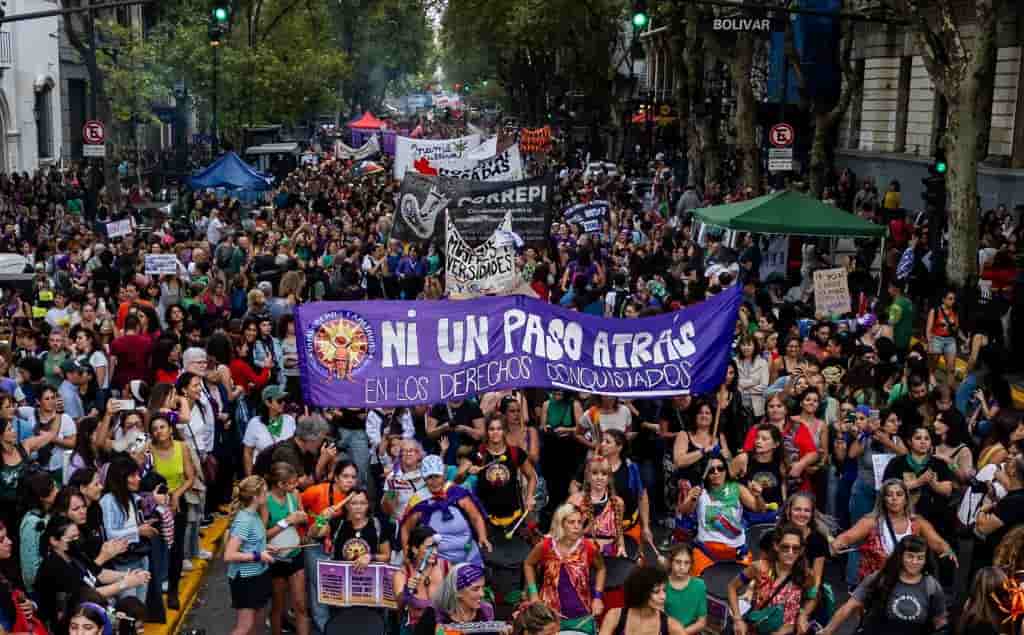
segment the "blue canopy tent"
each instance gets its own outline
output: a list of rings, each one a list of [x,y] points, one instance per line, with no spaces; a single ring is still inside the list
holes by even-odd
[[[189,186],[194,190],[210,189],[225,190],[229,195],[233,196],[246,203],[253,203],[260,199],[260,193],[272,189],[273,178],[260,172],[245,162],[235,152],[226,152],[210,165],[194,173],[189,180]]]

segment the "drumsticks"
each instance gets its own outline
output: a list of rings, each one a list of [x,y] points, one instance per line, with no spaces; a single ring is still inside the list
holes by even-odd
[[[524,512],[520,517],[516,523],[512,527],[512,528],[505,532],[505,539],[511,539],[517,530],[526,518],[527,514]]]

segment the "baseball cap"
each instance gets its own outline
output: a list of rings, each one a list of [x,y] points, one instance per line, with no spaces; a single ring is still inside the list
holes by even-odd
[[[424,478],[432,476],[443,476],[445,472],[445,467],[441,458],[436,455],[428,455],[422,459],[420,473]]]
[[[263,388],[261,395],[263,401],[270,401],[280,399],[286,396],[286,391],[279,385],[270,385]]]
[[[189,364],[207,361],[207,352],[201,348],[195,347],[191,347],[186,349],[182,356],[183,364],[186,368]]]

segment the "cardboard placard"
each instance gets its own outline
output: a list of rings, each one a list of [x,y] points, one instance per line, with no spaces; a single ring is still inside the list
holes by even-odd
[[[847,271],[843,268],[834,268],[814,271],[813,275],[815,302],[815,310],[817,314],[826,316],[849,313],[851,309],[851,301],[847,278]]]
[[[128,235],[132,233],[132,227],[131,220],[127,219],[124,220],[106,223],[106,230],[108,237],[112,239],[123,236]]]
[[[178,272],[178,262],[176,254],[145,254],[145,275],[176,275]]]

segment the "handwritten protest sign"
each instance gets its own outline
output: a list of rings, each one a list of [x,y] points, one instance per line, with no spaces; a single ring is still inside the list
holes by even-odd
[[[816,313],[820,315],[831,315],[847,313],[851,311],[851,303],[850,294],[847,282],[847,271],[842,268],[816,270],[813,275]]]
[[[132,228],[131,221],[128,219],[112,222],[106,224],[106,230],[108,237],[112,239],[123,236],[128,235],[132,233]]]
[[[147,254],[145,257],[145,275],[175,275],[178,270],[178,261],[175,254]]]
[[[318,599],[322,604],[341,607],[358,606],[378,607],[395,610],[397,606],[393,585],[393,577],[398,568],[390,565],[372,564],[358,571],[352,562],[328,561],[318,561],[317,590]]]

